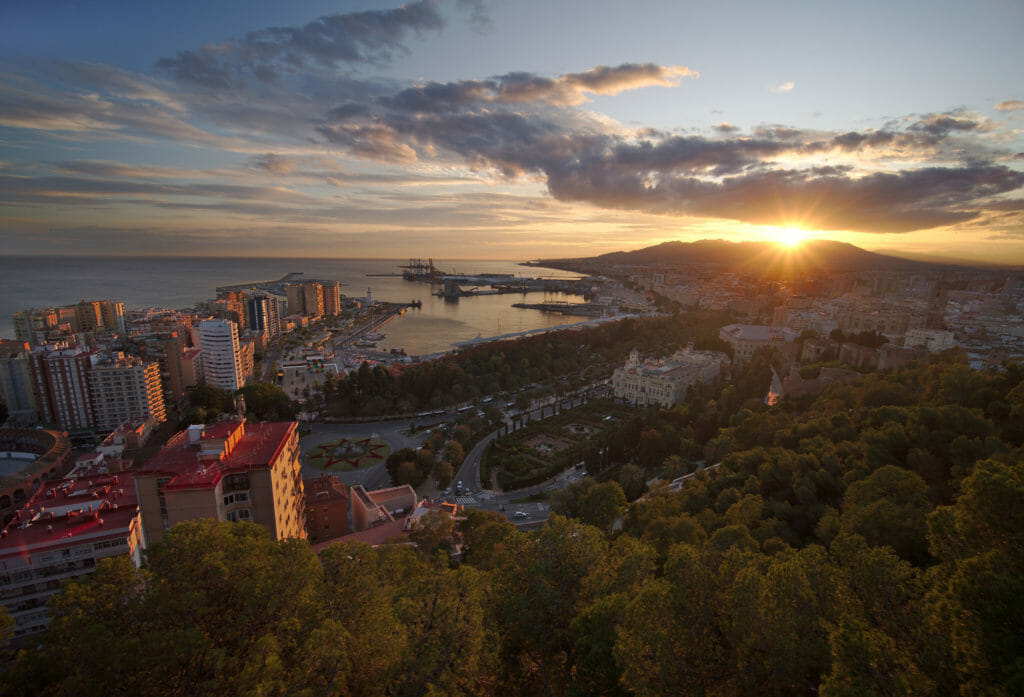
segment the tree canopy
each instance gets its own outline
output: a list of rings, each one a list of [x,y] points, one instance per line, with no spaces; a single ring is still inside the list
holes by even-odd
[[[2,694],[263,695],[657,695],[773,696],[819,694],[829,697],[1011,695],[1024,693],[1024,445],[1015,410],[1020,406],[1024,371],[966,372],[956,353],[930,358],[897,373],[831,386],[815,399],[771,409],[745,404],[727,391],[693,393],[683,406],[622,423],[621,457],[634,457],[644,433],[676,433],[663,466],[689,464],[695,446],[719,457],[676,486],[654,485],[629,505],[619,480],[631,486],[646,468],[638,461],[620,477],[585,478],[552,495],[553,514],[543,528],[521,533],[498,514],[468,509],[457,521],[430,515],[408,545],[334,545],[315,555],[303,540],[271,541],[263,529],[251,524],[184,523],[172,528],[137,570],[124,557],[103,561],[91,576],[69,582],[50,602],[53,625],[3,669]],[[421,473],[421,453],[396,452],[391,466]],[[448,444],[441,433],[432,446],[442,452]]]

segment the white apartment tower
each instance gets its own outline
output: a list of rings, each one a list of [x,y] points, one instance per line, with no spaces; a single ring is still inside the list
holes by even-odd
[[[210,319],[199,323],[199,341],[202,354],[202,363],[206,383],[210,385],[231,391],[241,388],[244,384],[237,325],[230,320]]]

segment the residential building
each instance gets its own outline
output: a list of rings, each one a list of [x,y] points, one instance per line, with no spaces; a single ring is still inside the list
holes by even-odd
[[[315,319],[321,317],[325,314],[325,294],[324,285],[318,281],[305,281],[305,282],[288,285],[286,289],[287,295],[287,311],[289,315],[301,315]],[[330,297],[326,302],[340,308],[340,293],[336,297]],[[329,290],[326,295],[334,295],[334,290]],[[333,282],[335,290],[339,287],[337,282]]]
[[[249,327],[254,330],[272,337],[279,335],[281,331],[280,324],[279,303],[275,297],[265,293],[254,296],[247,301],[247,308]]]
[[[303,484],[300,469],[297,426],[296,422],[249,423],[243,418],[221,420],[209,426],[194,425],[172,437],[157,455],[134,472],[146,541],[159,542],[167,529],[180,521],[202,519],[233,522],[248,520],[267,527],[273,539],[306,537]]]
[[[99,351],[82,347],[60,348],[50,346],[34,350],[30,355],[35,397],[41,420],[46,423],[53,423],[63,430],[92,429],[94,412],[92,394],[89,388],[88,375],[95,363],[99,361],[100,355]]]
[[[78,468],[63,479],[46,481],[0,532],[0,602],[7,608],[15,623],[14,636],[19,637],[43,631],[50,623],[45,601],[59,590],[63,581],[80,578],[93,572],[101,559],[125,554],[138,566],[141,562],[141,551],[145,546],[131,472],[108,474],[99,466]]]
[[[324,473],[317,477],[304,479],[306,522],[307,539],[312,543],[329,540],[349,533],[349,496],[345,487],[335,476]]]
[[[341,311],[340,283],[337,281],[324,281],[321,283],[323,296],[323,311],[325,315],[338,315]]]
[[[411,486],[405,485],[367,492],[362,485],[354,485],[350,489],[349,493],[353,527],[355,531],[362,531],[375,526],[398,520],[409,514],[416,507],[417,497]]]
[[[246,384],[252,381],[255,370],[255,364],[256,342],[252,336],[239,340],[239,361],[242,378],[242,385]]]
[[[35,423],[38,419],[29,354],[30,346],[27,341],[13,341],[0,339],[0,397],[7,406],[11,424],[28,425]]]
[[[202,351],[198,348],[191,348],[183,350],[179,357],[179,361],[181,373],[182,388],[187,392],[193,389],[197,386],[205,381],[202,358]]]
[[[199,323],[199,346],[202,352],[203,371],[206,383],[232,392],[244,386],[245,381],[243,372],[237,325],[232,321],[220,319],[208,319]]]
[[[697,383],[706,383],[715,379],[729,363],[728,356],[719,352],[693,350],[692,345],[676,352],[670,357],[659,359],[651,359],[641,362],[638,350],[633,348],[626,364],[614,371],[612,379],[613,393],[616,398],[638,406],[657,405],[668,408],[677,404],[685,398],[687,387]]]
[[[101,433],[111,433],[127,420],[152,418],[161,422],[167,419],[158,363],[123,354],[118,351],[109,358],[95,362],[88,374],[88,379],[94,413],[93,426]]]
[[[305,314],[313,318],[318,318],[324,315],[324,297],[323,288],[319,282],[307,282],[302,285],[304,296],[304,302]]]

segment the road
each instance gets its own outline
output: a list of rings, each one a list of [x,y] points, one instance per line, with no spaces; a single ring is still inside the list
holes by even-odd
[[[526,529],[537,526],[547,519],[550,507],[546,501],[513,502],[562,488],[586,475],[583,470],[572,468],[541,484],[512,492],[496,493],[491,490],[490,482],[480,482],[480,466],[484,449],[499,436],[496,430],[481,439],[469,452],[453,478],[453,492],[442,499],[468,506],[502,513],[519,528]],[[408,435],[410,420],[347,424],[312,423],[312,433],[302,437],[300,444],[303,452],[308,452],[319,444],[347,437],[375,435],[389,445],[393,451],[405,448],[418,448],[427,437],[430,429],[423,429],[414,436]],[[390,479],[385,462],[381,461],[373,466],[347,472],[331,472],[342,482],[349,485],[361,484],[368,490],[390,487]],[[555,414],[555,400],[553,398],[542,403],[536,403],[526,412],[505,415],[509,427],[549,417]],[[559,411],[579,405],[583,400],[581,394],[573,392],[558,403]],[[591,387],[590,399],[599,396],[609,388],[601,383]],[[323,470],[303,465],[303,477],[318,476]],[[463,482],[465,491],[460,496],[454,492],[454,484],[459,481]],[[456,415],[439,416],[437,421],[454,421]],[[430,489],[432,483],[428,482],[423,488]]]

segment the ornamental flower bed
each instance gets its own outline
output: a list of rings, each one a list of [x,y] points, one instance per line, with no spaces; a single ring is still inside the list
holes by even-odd
[[[358,439],[341,438],[337,440],[317,446],[310,451],[307,456],[307,463],[320,469],[346,471],[373,464],[381,460],[389,454],[389,447],[380,440],[370,438]]]

